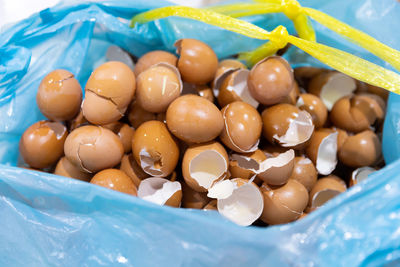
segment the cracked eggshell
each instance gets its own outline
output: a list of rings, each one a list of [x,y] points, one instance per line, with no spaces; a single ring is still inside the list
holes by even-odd
[[[151,176],[165,177],[173,172],[177,164],[179,156],[179,149],[176,142],[169,132],[165,124],[158,121],[149,121],[142,124],[136,131],[133,138],[132,149],[133,155],[137,163],[145,172]]]
[[[371,167],[367,167],[369,166],[365,167],[358,168],[352,172],[350,179],[349,185],[352,186],[353,186],[367,179],[369,174],[370,174],[376,171],[376,169]]]
[[[137,189],[130,177],[120,170],[116,169],[106,169],[101,171],[94,175],[90,182],[91,183],[117,191],[134,196],[137,196]]]
[[[212,87],[215,95],[218,96],[219,94],[219,89],[221,85],[221,84],[230,73],[239,69],[247,69],[247,68],[244,64],[237,60],[231,59],[227,59],[219,62],[217,70],[213,81],[212,82]]]
[[[52,122],[43,120],[35,123],[25,130],[20,140],[19,149],[21,155],[25,162],[31,167],[41,169],[49,167],[57,162],[62,157],[64,145],[68,133],[66,127],[62,124],[58,122]]]
[[[122,171],[129,176],[132,180],[136,187],[138,187],[141,181],[150,176],[146,173],[145,173],[137,163],[134,158],[132,154],[128,154],[130,155],[124,155],[121,161],[120,168],[121,172]]]
[[[356,80],[342,73],[334,71],[328,72],[323,72],[313,78],[310,82],[308,88],[308,92],[319,97],[323,102],[329,111],[331,110],[336,101],[345,96],[349,96],[356,90],[357,86]]]
[[[348,131],[357,133],[370,128],[369,126],[375,122],[376,118],[375,112],[373,108],[367,100],[361,97],[357,96],[352,97],[348,96],[340,99],[335,103],[330,113],[330,119],[333,124],[337,127]]]
[[[134,95],[136,87],[136,81],[132,70],[124,63],[115,61],[111,61],[103,64],[94,70],[87,83],[85,89],[85,98],[82,104],[82,110],[85,117],[90,123],[101,125],[107,124],[118,120],[123,116]]]
[[[179,58],[177,64],[177,66],[181,74],[182,78],[185,82],[196,84],[205,84],[213,80],[218,67],[218,59],[214,51],[206,44],[198,40],[192,39],[181,39],[174,44],[177,49],[177,54],[179,54]]]
[[[264,183],[260,189],[263,195],[264,201],[264,208],[260,219],[264,222],[271,225],[287,223],[291,222],[299,218],[303,213],[306,207],[309,200],[309,195],[307,190],[302,184],[295,180],[290,179],[287,183],[279,187],[271,187]]]
[[[309,144],[306,149],[306,154],[312,161],[316,167],[317,171],[321,174],[326,175],[330,174],[335,168],[337,164],[337,153],[338,133],[330,129],[324,129],[324,128],[314,132]]]
[[[374,94],[363,93],[361,94],[356,94],[355,98],[363,100],[369,104],[369,109],[373,110],[374,113],[377,120],[383,120],[385,116],[386,106],[386,104],[384,100],[379,96]]]
[[[63,121],[72,119],[76,116],[80,109],[82,98],[82,90],[79,83],[71,72],[62,69],[58,69],[51,72],[44,77],[40,84],[36,97],[37,104],[41,112],[49,119],[55,121]]]
[[[232,177],[234,178],[251,179],[256,173],[250,169],[254,166],[252,166],[249,168],[244,167],[246,166],[239,166],[238,161],[233,158],[235,158],[234,153],[231,157],[229,164],[229,171]],[[240,156],[246,157],[259,163],[263,162],[268,157],[260,150],[258,149],[253,152],[240,154]],[[254,182],[258,185],[262,184],[262,180],[260,178],[256,177],[254,181]]]
[[[299,149],[304,146],[311,136],[314,130],[314,127],[311,115],[307,112],[301,110],[295,106],[283,103],[272,106],[266,109],[262,112],[263,128],[263,135],[270,143],[277,143],[284,147],[292,147]]]
[[[79,180],[88,182],[92,179],[92,175],[86,172],[84,172],[78,167],[71,163],[66,157],[62,157],[58,162],[53,173],[61,176],[73,178]]]
[[[293,87],[294,80],[293,71],[291,67],[287,61],[281,57],[277,56],[271,56],[273,57],[268,57],[253,66],[248,77],[248,86],[251,96],[260,103],[266,105],[271,105],[276,104],[284,100],[290,93]]]
[[[155,113],[165,112],[171,102],[181,95],[183,86],[178,69],[174,66],[164,63],[160,63],[150,67],[141,73],[137,78],[136,101],[144,110]]]
[[[247,103],[251,105],[256,108],[257,108],[259,104],[251,95],[248,88],[247,82],[250,71],[246,69],[237,69],[239,70],[234,70],[228,73],[225,79],[221,83],[221,84],[218,88],[218,103],[222,108],[230,103],[237,101],[242,101]]]
[[[263,161],[260,165],[261,169],[265,169],[265,171],[258,173],[257,177],[267,183],[271,185],[280,185],[285,184],[288,180],[293,170],[294,165],[294,161],[295,155],[294,150],[290,149],[283,153],[277,154],[273,156],[267,156],[267,159]],[[264,163],[268,168],[264,167]]]
[[[381,144],[378,137],[372,130],[367,130],[352,136],[349,136],[343,144],[339,152],[339,160],[344,164],[348,166],[356,168],[373,165],[380,158],[381,154]]]
[[[136,129],[143,123],[147,121],[156,120],[156,114],[149,112],[145,110],[135,101],[133,101],[129,107],[128,114],[128,119],[131,125]]]
[[[224,126],[224,122],[222,114],[218,108],[211,102],[199,96],[193,95],[185,95],[179,97],[171,103],[167,110],[166,117],[167,125],[172,134],[184,141],[190,143],[201,143],[213,140],[220,134]]]
[[[297,181],[301,183],[307,190],[309,192],[315,184],[317,180],[318,176],[318,173],[314,165],[311,160],[305,157],[301,156],[302,157],[295,157],[293,170],[289,179],[292,179]]]
[[[245,153],[255,151],[258,147],[259,140],[261,135],[262,127],[262,120],[257,110],[253,107],[245,102],[238,101],[229,104],[221,110],[224,120],[224,128],[220,135],[221,141],[229,148],[237,152]]]
[[[183,195],[182,200],[182,206],[183,208],[202,209],[209,203],[211,199],[207,197],[207,193],[205,192],[198,192],[194,190],[190,187],[184,182],[182,182],[182,191]]]
[[[124,149],[119,137],[110,130],[100,126],[87,125],[78,128],[72,131],[67,137],[64,146],[65,157],[74,165],[89,173],[97,172],[104,169],[111,168],[120,163],[124,153]]]
[[[138,197],[140,198],[159,205],[165,205],[173,207],[180,207],[182,198],[182,188],[180,182],[173,182],[168,180],[164,178],[155,177],[151,177],[143,180],[140,184],[138,190]]]
[[[243,226],[247,226],[253,223],[261,216],[263,209],[264,202],[263,197],[259,188],[257,185],[246,180],[238,178],[234,178],[236,179],[222,181],[233,185],[233,189],[229,196],[225,198],[217,200],[217,208],[219,213],[225,217],[239,225]],[[212,205],[210,202],[211,206],[212,209]]]
[[[176,66],[178,58],[173,54],[165,51],[157,50],[156,50],[147,53],[140,57],[135,66],[134,71],[135,76],[138,77],[142,72],[146,70],[150,67],[157,64],[161,63],[165,63],[169,64],[173,66]]]
[[[198,192],[207,192],[210,187],[216,182],[226,177],[228,168],[229,159],[226,151],[220,143],[213,141],[215,142],[210,142],[196,145],[192,145],[185,151],[182,163],[182,173],[185,181],[189,187]]]
[[[298,99],[296,105],[299,109],[307,111],[312,117],[313,122],[316,128],[318,128],[323,127],[323,126],[326,122],[328,116],[328,112],[326,107],[325,106],[325,105],[320,98],[314,95],[310,94],[301,94]]]
[[[120,139],[124,148],[124,153],[130,153],[132,148],[132,139],[135,132],[135,130],[127,124],[125,123],[120,122],[116,122],[108,124],[107,124],[102,127],[109,129],[119,136]]]
[[[314,186],[310,192],[309,204],[308,205],[310,210],[314,210],[324,204],[329,200],[333,198],[341,193],[346,191],[346,185],[344,181],[335,175],[331,175],[326,177],[318,179],[317,183]]]

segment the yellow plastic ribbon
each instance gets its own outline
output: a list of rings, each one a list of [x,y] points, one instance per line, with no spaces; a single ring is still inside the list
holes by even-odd
[[[216,26],[253,38],[265,40],[269,40],[270,46],[280,47],[284,47],[287,43],[291,43],[322,62],[333,68],[354,78],[376,86],[384,88],[395,93],[400,94],[400,76],[396,73],[355,56],[337,49],[289,35],[285,27],[281,26],[277,27],[274,31],[269,32],[248,22],[208,10],[179,6],[172,6],[152,10],[139,14],[132,18],[132,27],[137,23],[145,23],[154,20],[172,16],[176,16],[194,19],[212,25]]]

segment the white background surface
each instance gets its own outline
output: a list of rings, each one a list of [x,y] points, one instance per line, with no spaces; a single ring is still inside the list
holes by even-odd
[[[9,23],[16,22],[30,16],[32,14],[40,11],[44,9],[55,5],[60,0],[0,0],[0,28],[4,25]],[[222,0],[171,0],[169,1],[180,5],[184,5],[197,7],[202,5],[219,2]]]

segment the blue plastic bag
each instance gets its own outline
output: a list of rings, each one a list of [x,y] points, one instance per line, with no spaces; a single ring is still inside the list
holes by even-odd
[[[285,225],[266,228],[242,228],[222,218],[218,213],[162,207],[113,191],[71,179],[14,167],[18,158],[18,142],[24,130],[33,123],[43,118],[36,105],[35,98],[37,88],[44,75],[56,68],[64,68],[76,74],[83,87],[94,65],[104,56],[109,45],[115,44],[137,56],[154,49],[173,50],[174,40],[184,37],[201,39],[212,46],[221,58],[255,48],[260,42],[211,26],[181,18],[168,18],[130,29],[128,21],[136,13],[170,4],[158,0],[116,1],[97,3],[68,2],[41,12],[12,26],[0,35],[0,163],[0,249],[0,266],[23,266],[27,265],[74,266],[120,265],[133,266],[334,266],[365,266],[400,265],[400,160],[395,161],[400,157],[400,96],[390,95],[384,131],[383,146],[385,159],[390,164],[359,185],[353,187],[301,221]],[[394,33],[400,26],[400,3],[394,0],[332,1],[307,0],[300,3],[321,10],[366,32],[396,49],[400,49],[400,35]],[[318,25],[318,40],[382,64],[379,60]],[[292,24],[280,14],[246,18],[251,22],[269,29],[283,23],[293,32]],[[294,50],[288,60],[297,65],[320,63]]]

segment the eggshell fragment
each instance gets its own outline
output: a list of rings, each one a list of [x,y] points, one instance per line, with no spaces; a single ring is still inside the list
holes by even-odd
[[[40,84],[36,97],[37,104],[40,110],[48,119],[56,121],[62,121],[69,120],[75,117],[79,111],[82,99],[82,91],[79,83],[71,72],[62,69],[58,69],[51,72],[44,77]]]
[[[66,127],[62,124],[58,122],[43,121],[39,121],[30,126],[22,135],[19,145],[19,150],[22,157],[29,166],[40,169],[49,167],[57,162],[62,157],[64,144],[68,133]]]
[[[147,53],[140,57],[138,61],[135,66],[134,71],[135,76],[138,77],[141,73],[147,69],[152,66],[163,62],[171,65],[176,66],[178,58],[173,54],[165,51],[157,50],[156,50]]]
[[[312,210],[317,208],[323,205],[328,201],[341,193],[346,191],[346,186],[343,180],[338,177],[334,175],[332,175],[319,179],[310,192],[309,205]]]
[[[376,134],[369,130],[367,130],[352,136],[349,136],[344,143],[341,148],[339,152],[339,160],[344,164],[348,166],[358,168],[358,167],[369,166],[373,165],[379,158],[381,155],[381,144]]]
[[[180,182],[172,182],[163,178],[154,177],[148,178],[143,180],[140,184],[138,190],[138,197],[151,202],[161,205],[165,205],[175,207],[180,207],[181,203],[182,195],[182,188]]]
[[[318,177],[318,173],[314,165],[311,160],[305,157],[295,157],[294,161],[294,165],[292,173],[289,179],[292,179],[297,181],[304,185],[309,193],[312,188],[316,182]]]
[[[183,195],[182,200],[182,206],[183,208],[202,209],[210,202],[210,198],[207,197],[207,193],[203,192],[203,193],[195,191],[184,182],[182,182],[182,191]]]
[[[119,120],[124,114],[128,106],[131,102],[135,93],[136,85],[135,77],[133,71],[124,63],[115,61],[111,61],[103,64],[93,71],[85,87],[85,98],[82,105],[82,110],[85,117],[88,121],[94,124],[101,125],[107,124]]]
[[[165,112],[171,102],[177,98],[181,94],[183,86],[178,69],[174,66],[164,63],[160,63],[150,67],[141,73],[137,78],[136,101],[144,110],[155,113]]]
[[[222,112],[224,120],[224,127],[220,136],[221,140],[226,146],[235,151],[245,153],[255,151],[258,147],[262,129],[262,120],[257,110],[245,102],[238,101],[229,104],[222,109]]]
[[[226,180],[219,183],[224,183],[224,187],[228,187],[230,193],[228,197],[225,191],[224,193],[223,192],[224,198],[218,198],[217,203],[217,208],[219,213],[225,217],[239,225],[244,226],[250,225],[257,220],[260,216],[263,210],[263,198],[259,188],[255,184],[239,178],[231,180]],[[220,188],[221,192],[227,190],[224,188]]]
[[[246,69],[239,69],[228,73],[223,81],[218,88],[218,97],[217,99],[220,106],[223,107],[235,101],[241,101],[245,102],[249,104],[255,108],[257,108],[259,104],[251,95],[249,91],[247,82],[250,71]]]
[[[252,68],[248,77],[248,85],[249,91],[253,98],[263,105],[272,105],[280,102],[286,98],[290,93],[293,87],[294,79],[292,68],[286,60],[277,56],[273,56],[260,61]]]
[[[272,143],[276,142],[285,147],[292,147],[299,148],[309,140],[314,130],[314,127],[311,116],[307,111],[303,111],[292,105],[286,104],[278,104],[264,110],[262,113],[263,127],[263,134],[266,139]]]
[[[285,152],[272,157],[267,158],[260,163],[253,159],[239,154],[234,154],[231,156],[232,160],[236,160],[239,166],[246,169],[250,170],[255,173],[258,174],[257,177],[271,185],[281,185],[287,182],[293,170],[294,164],[294,159],[295,155],[294,150],[290,149]]]
[[[109,129],[119,136],[120,139],[124,148],[124,153],[128,153],[131,152],[132,146],[132,139],[135,132],[135,130],[127,124],[125,123],[119,122],[115,122],[113,123],[107,124],[102,127]]]
[[[173,134],[180,139],[186,142],[193,143],[201,143],[213,140],[220,134],[224,126],[224,121],[220,110],[211,102],[199,96],[191,95],[186,95],[179,97],[171,103],[167,110],[166,117],[167,125],[172,134]]]
[[[128,113],[127,116],[129,121],[132,126],[136,129],[143,123],[147,121],[156,120],[156,114],[149,112],[145,110],[135,101],[133,101],[129,107]]]
[[[151,176],[165,177],[172,173],[177,164],[179,156],[179,149],[177,144],[169,132],[164,123],[157,121],[148,121],[139,126],[136,131],[133,138],[132,149],[133,155],[137,163],[145,172]]]
[[[123,146],[118,136],[108,129],[98,126],[86,125],[88,126],[83,126],[76,129],[69,134],[64,145],[64,150],[66,158],[74,165],[89,173],[97,172],[104,169],[111,168],[120,163],[124,152]]]
[[[257,174],[251,170],[251,169],[253,165],[245,166],[248,164],[241,164],[241,167],[239,164],[234,158],[237,157],[232,154],[230,159],[229,166],[229,173],[230,171],[232,177],[235,178],[249,179],[253,177],[253,176]],[[253,152],[241,154],[239,155],[249,159],[256,161],[259,164],[264,161],[268,157],[260,150],[258,149]],[[261,179],[256,177],[254,181],[257,185],[261,184],[262,180]],[[250,169],[246,168],[249,167]]]
[[[352,172],[350,182],[350,186],[356,185],[357,184],[367,179],[369,174],[370,174],[376,171],[376,169],[366,166],[368,167],[364,167],[358,168]]]
[[[189,187],[198,192],[207,192],[210,187],[216,182],[226,177],[228,168],[228,156],[223,146],[217,142],[211,142],[192,146],[191,146],[185,151],[182,163],[182,173],[185,181]]]
[[[216,97],[218,97],[219,93],[219,90],[222,83],[228,75],[235,71],[239,69],[247,69],[247,68],[244,64],[237,60],[230,59],[226,59],[219,62],[217,70],[214,79],[212,83],[212,88]]]
[[[319,128],[323,126],[326,122],[328,116],[328,112],[327,109],[321,99],[314,95],[310,94],[301,94],[298,99],[296,106],[302,110],[304,110],[308,112],[312,117],[313,122],[316,128]]]
[[[352,78],[344,74],[337,72],[323,72],[313,78],[309,83],[308,92],[317,96],[322,100],[329,111],[331,110],[336,101],[345,96],[349,96],[356,90],[357,86],[356,81]]]
[[[264,206],[262,214],[260,218],[263,222],[273,225],[287,223],[295,220],[299,218],[302,214],[307,205],[309,198],[308,191],[302,184],[295,180],[290,179],[287,183],[279,187],[274,188],[269,186],[265,183],[260,187],[264,200]]]
[[[132,180],[136,187],[138,187],[140,183],[143,179],[148,178],[149,175],[142,170],[135,160],[132,154],[128,154],[130,155],[124,155],[121,161],[120,170],[127,174]]]
[[[58,162],[54,171],[54,174],[58,175],[72,178],[83,181],[89,182],[92,177],[92,175],[86,172],[84,172],[78,167],[72,164],[66,157],[62,157]]]
[[[176,49],[177,47],[177,52],[180,56],[177,63],[177,66],[182,76],[182,79],[186,82],[196,84],[205,84],[209,82],[213,79],[218,67],[218,59],[212,48],[203,42],[193,39],[180,39],[175,44]]]
[[[327,175],[331,173],[335,168],[337,164],[337,152],[338,132],[332,131],[321,130],[317,130],[312,137],[309,144],[306,149],[306,154],[312,161],[315,164],[316,168],[320,174]]]
[[[90,183],[105,187],[110,189],[131,195],[137,196],[137,189],[130,178],[123,172],[117,169],[106,169],[99,172],[91,179]]]

